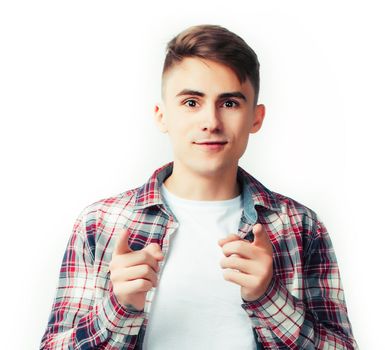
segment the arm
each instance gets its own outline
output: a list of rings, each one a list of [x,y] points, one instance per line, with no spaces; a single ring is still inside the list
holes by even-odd
[[[94,225],[85,226],[86,221],[82,211],[77,219],[67,246],[61,266],[58,285],[47,327],[40,344],[40,349],[121,349],[129,345],[128,349],[133,349],[144,318],[142,311],[137,311],[120,304],[112,290],[111,284],[103,299],[95,300],[94,279],[95,275],[93,262],[94,262],[93,252],[95,237]]]
[[[266,292],[257,300],[249,302],[244,301],[242,305],[250,317],[255,328],[265,349],[357,349],[358,347],[353,337],[351,326],[348,317],[340,275],[334,250],[328,233],[322,222],[317,221],[315,231],[312,236],[309,248],[304,257],[304,274],[303,278],[304,292],[304,300],[300,300],[292,295],[278,277],[274,276]]]

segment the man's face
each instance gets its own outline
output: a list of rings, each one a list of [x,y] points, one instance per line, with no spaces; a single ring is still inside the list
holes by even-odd
[[[212,61],[193,57],[194,58],[185,58],[177,65],[171,68],[164,77],[164,93],[162,102],[155,106],[155,119],[161,131],[169,134],[174,153],[174,163],[184,170],[205,176],[210,175],[218,175],[224,171],[236,168],[239,160],[246,150],[249,134],[257,132],[261,127],[264,116],[264,105],[254,105],[254,90],[248,78],[242,85],[235,74],[228,66]]]

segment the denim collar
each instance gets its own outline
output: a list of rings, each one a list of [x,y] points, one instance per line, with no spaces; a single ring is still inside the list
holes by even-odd
[[[279,202],[275,194],[268,189],[240,166],[238,166],[237,173],[237,180],[241,186],[241,196],[243,203],[244,215],[249,222],[256,222],[258,215],[256,211],[256,205],[273,211],[279,211],[281,210]],[[154,172],[148,180],[148,181],[138,188],[136,194],[132,199],[132,210],[142,210],[149,207],[159,205],[166,206],[161,195],[160,188],[166,178],[172,173],[174,162],[170,162],[155,170]]]

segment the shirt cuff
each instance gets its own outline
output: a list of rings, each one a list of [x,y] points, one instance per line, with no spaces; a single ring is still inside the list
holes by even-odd
[[[107,294],[103,300],[97,313],[99,317],[99,321],[104,327],[112,332],[119,333],[125,335],[137,335],[139,332],[144,320],[145,315],[144,310],[137,310],[120,304],[116,297],[111,288],[110,288]]]
[[[302,303],[292,295],[276,276],[274,276],[264,294],[259,298],[253,301],[246,301],[243,299],[242,307],[247,313],[255,325],[269,328],[274,331],[277,327],[279,329],[279,333],[283,334],[292,333],[298,333],[304,321],[305,311]]]

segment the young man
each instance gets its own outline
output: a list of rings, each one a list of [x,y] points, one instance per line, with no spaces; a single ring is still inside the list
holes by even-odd
[[[261,128],[265,114],[265,106],[257,104],[259,88],[259,64],[256,54],[240,37],[218,25],[202,25],[188,28],[168,43],[162,78],[162,102],[155,106],[155,120],[161,131],[169,134],[174,153],[174,160],[158,169],[143,186],[94,203],[84,209],[77,219],[63,259],[57,293],[40,349],[72,348],[77,349],[307,349],[357,349],[348,317],[337,261],[328,232],[314,211],[286,196],[270,191],[237,164],[245,151],[249,136]]]

